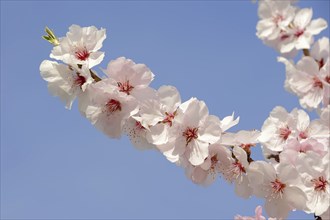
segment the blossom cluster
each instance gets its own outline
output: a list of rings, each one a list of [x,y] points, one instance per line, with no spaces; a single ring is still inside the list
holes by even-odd
[[[329,119],[330,105],[329,38],[325,37],[321,38],[314,43],[314,37],[327,27],[326,21],[321,18],[312,20],[312,9],[300,9],[294,5],[294,1],[279,1],[265,0],[259,2],[259,16],[260,20],[257,25],[257,36],[267,45],[271,46],[282,54],[277,60],[285,64],[286,76],[284,88],[298,97],[301,106],[310,111],[315,109],[320,118],[312,120],[304,110],[294,109],[290,112],[280,106],[274,108],[262,126],[258,140],[261,145],[266,161],[256,161],[250,164],[250,171],[248,175],[250,179],[250,186],[255,189],[256,195],[265,199],[265,208],[268,215],[280,219],[286,218],[289,210],[302,210],[308,213],[312,213],[320,219],[330,219],[329,212],[330,201],[329,136],[330,117]],[[238,215],[234,218],[238,220],[266,219],[261,214],[261,207],[257,207],[255,217],[246,217]],[[301,49],[304,56],[295,63],[293,59],[298,53]]]
[[[302,107],[309,110],[316,109],[321,117],[312,121],[304,110],[295,109],[290,112],[280,106],[274,108],[260,130],[242,130],[234,133],[227,130],[238,124],[239,117],[235,118],[234,114],[221,119],[215,115],[211,115],[205,102],[194,97],[182,102],[179,91],[173,86],[165,85],[157,89],[149,87],[155,76],[145,64],[138,64],[130,59],[123,57],[110,61],[101,76],[92,68],[101,63],[104,58],[104,52],[99,51],[106,37],[105,29],[72,25],[65,37],[57,39],[53,32],[47,28],[44,38],[54,45],[50,57],[58,61],[44,60],[40,66],[40,72],[43,79],[48,82],[48,88],[51,94],[58,97],[64,102],[67,109],[71,109],[73,102],[77,100],[80,113],[85,117],[98,129],[111,138],[119,138],[123,135],[127,135],[135,147],[141,150],[154,149],[162,153],[167,160],[183,168],[187,177],[197,184],[206,186],[213,183],[218,176],[235,185],[235,193],[244,198],[255,196],[264,198],[266,212],[271,218],[284,219],[291,210],[301,210],[325,218],[329,210],[330,185],[329,164],[329,88],[330,84],[329,65],[329,38],[322,38],[313,45],[313,36],[321,32],[327,25],[323,19],[311,20],[313,9],[299,9],[293,5],[293,1],[275,1],[267,0],[259,2],[259,12],[260,20],[257,26],[257,36],[267,44],[274,47],[284,55],[277,60],[285,64],[287,75],[285,88],[298,96]],[[251,148],[261,143],[266,162],[253,160]],[[297,64],[286,58],[288,53],[294,53],[302,49],[306,55]],[[236,216],[236,219],[265,219],[261,214],[261,207],[257,207],[256,217],[248,217]]]

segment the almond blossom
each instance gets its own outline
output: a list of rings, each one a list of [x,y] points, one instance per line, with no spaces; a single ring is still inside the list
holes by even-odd
[[[72,104],[75,98],[80,95],[86,90],[87,86],[91,84],[94,81],[89,72],[89,70],[86,66],[82,66],[80,69],[76,67],[64,65],[53,61],[45,60],[40,64],[40,73],[43,79],[48,82],[48,88],[51,94],[60,98],[66,105],[66,109],[71,109]]]
[[[77,25],[73,25],[69,27],[69,31],[65,37],[59,39],[59,45],[54,47],[49,57],[60,60],[67,64],[74,64],[87,65],[89,69],[93,67],[102,62],[104,56],[104,52],[97,51],[102,47],[102,44],[106,37],[105,29],[98,30],[95,26],[85,27],[81,27]]]
[[[222,146],[218,143],[214,143],[216,144],[211,144],[209,147],[209,155],[201,165],[197,166],[190,165],[190,166],[185,167],[186,171],[186,174],[194,183],[199,184],[206,186],[210,185],[211,184],[215,181],[217,176],[220,171],[220,159],[222,152]]]
[[[304,57],[297,63],[296,67],[292,67],[289,63],[284,61],[288,68],[293,71],[293,72],[286,76],[289,78],[287,79],[292,91],[300,98],[299,100],[302,107],[309,109],[314,109],[318,108],[323,99],[328,97],[329,88],[330,86],[329,59],[325,61],[325,63],[320,69],[318,62],[311,57]],[[323,103],[326,105],[328,103]]]
[[[270,164],[264,161],[257,161],[251,163],[248,171],[248,176],[250,183],[250,185],[253,189],[253,194],[257,196],[265,199],[265,208],[267,213],[270,217],[283,218],[283,219],[287,217],[289,211],[296,209],[304,210],[306,207],[306,202],[307,198],[304,187],[296,169],[292,168],[290,165],[284,164],[280,164],[275,168]]]
[[[316,154],[311,153],[308,157],[298,161],[298,168],[299,172],[303,178],[306,188],[305,192],[306,192],[308,196],[307,205],[311,213],[315,213],[316,216],[319,216],[323,214],[329,209],[330,203],[330,180],[329,157],[329,151],[328,155],[321,158]]]
[[[249,180],[247,174],[248,168],[249,170],[249,165],[247,155],[245,151],[240,147],[235,146],[231,152],[228,148],[223,147],[219,149],[221,154],[219,157],[220,164],[219,165],[219,169],[224,178],[229,182],[235,184],[235,191],[237,195],[247,199],[252,193],[252,190],[249,184]]]
[[[89,103],[85,107],[85,111],[86,116],[91,122],[97,128],[112,138],[119,138],[124,130],[124,126],[127,120],[138,112],[138,103],[136,99],[123,93],[118,90],[118,88],[111,85],[108,80],[103,80],[94,84],[89,88],[90,92]]]
[[[148,98],[154,98],[154,91],[148,86],[154,78],[154,75],[146,65],[142,64],[136,64],[131,60],[124,57],[120,57],[115,60],[110,61],[107,67],[104,71],[110,79],[110,83],[115,86],[117,86],[119,91],[126,94],[134,97],[141,101]]]
[[[323,30],[327,28],[327,22],[321,18],[313,20],[312,19],[313,12],[312,9],[305,8],[299,10],[296,14],[293,21],[290,25],[282,35],[281,38],[282,42],[280,50],[281,53],[287,53],[295,49],[299,50],[302,49],[309,49],[314,40],[312,35],[317,35]]]
[[[181,104],[178,110],[178,115],[174,119],[176,134],[176,138],[173,144],[171,143],[169,151],[172,156],[177,160],[181,157],[186,157],[191,164],[196,166],[201,165],[204,161],[209,155],[209,145],[214,143],[219,140],[221,135],[220,120],[216,117],[208,114],[208,110],[207,107],[203,101],[200,101],[195,98],[191,98],[191,99]]]
[[[258,10],[258,14],[260,18],[260,20],[257,25],[257,35],[260,39],[265,40],[274,40],[280,37],[281,32],[288,27],[288,26],[293,20],[295,15],[296,7],[292,6],[289,1],[279,1],[265,0],[260,2]]]
[[[262,127],[260,136],[258,139],[263,146],[273,151],[282,151],[284,148],[289,138],[294,137],[294,130],[296,126],[296,116],[293,112],[289,113],[281,106],[276,106],[271,112],[269,118],[267,118]]]
[[[146,137],[149,132],[148,127],[144,127],[139,120],[137,120],[135,119],[139,117],[138,116],[134,116],[130,118],[129,118],[124,125],[123,129],[124,131],[128,136],[131,142],[137,149],[141,150],[152,149],[156,146],[148,142]]]

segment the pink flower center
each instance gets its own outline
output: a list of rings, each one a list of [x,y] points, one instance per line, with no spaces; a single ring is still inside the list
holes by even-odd
[[[74,85],[79,86],[81,89],[82,86],[86,81],[85,77],[81,76],[82,75],[77,75],[76,79],[75,77]]]
[[[304,30],[297,30],[294,35],[294,36],[298,38],[302,35],[304,34]]]
[[[175,116],[175,112],[173,113],[169,113],[165,112],[166,117],[165,118],[162,122],[163,123],[168,123],[171,127],[172,125],[172,120],[173,120]]]
[[[302,139],[304,139],[308,138],[308,136],[306,132],[302,131],[299,133],[299,137]]]
[[[281,128],[279,130],[280,135],[279,133],[279,135],[283,140],[287,140],[289,136],[291,133],[291,131],[288,126],[287,127]]]
[[[188,127],[183,133],[182,135],[186,138],[186,142],[187,146],[189,142],[190,143],[193,139],[197,139],[198,138],[197,131],[198,133],[198,128],[190,128]]]
[[[271,184],[271,187],[273,191],[273,193],[272,191],[273,195],[278,196],[279,194],[281,197],[283,193],[286,186],[287,185],[281,182],[277,179],[276,178],[274,182],[273,180],[270,184]]]
[[[237,161],[232,164],[233,166],[232,172],[237,175],[241,175],[242,173],[246,173],[246,171],[242,164],[238,161]]]
[[[79,60],[83,61],[87,60],[90,54],[87,50],[86,48],[82,48],[84,49],[80,49],[75,52],[75,57]]]
[[[111,113],[118,111],[121,111],[121,103],[118,101],[114,99],[111,99],[107,102],[106,107],[108,112]]]
[[[321,191],[325,192],[326,188],[327,184],[328,186],[328,181],[322,176],[317,179],[315,179],[311,180],[314,185],[314,190],[317,191]]]
[[[319,78],[318,77],[314,77],[313,79],[314,83],[313,81],[313,87],[317,88],[321,88],[322,89],[323,88],[323,84]]]
[[[142,126],[141,122],[137,121],[135,123],[135,127],[139,130],[143,130],[146,128]]]
[[[218,160],[217,155],[213,155],[215,156],[212,156],[210,160],[211,160],[211,165],[210,170],[214,172],[215,170],[216,164],[217,166]]]
[[[125,94],[130,95],[131,90],[132,91],[134,87],[131,85],[130,84],[128,79],[127,81],[123,83],[119,82],[117,82],[118,88],[119,86],[119,91],[122,92],[127,93]]]

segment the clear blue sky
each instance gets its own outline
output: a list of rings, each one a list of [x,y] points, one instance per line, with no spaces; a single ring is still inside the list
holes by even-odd
[[[223,118],[234,111],[242,120],[232,131],[244,129],[260,129],[269,112],[277,105],[282,105],[290,111],[299,105],[298,99],[283,89],[285,74],[284,66],[276,61],[277,53],[263,44],[254,34],[257,21],[257,5],[247,1],[96,1],[1,1],[1,218],[42,219],[97,219],[125,218],[142,219],[148,218],[221,219],[232,219],[235,214],[253,215],[255,207],[264,201],[257,199],[245,200],[236,196],[232,187],[220,179],[208,188],[195,185],[185,177],[183,170],[170,163],[156,151],[141,152],[133,148],[127,139],[111,140],[97,130],[79,114],[77,107],[69,112],[59,100],[49,95],[46,84],[40,77],[39,66],[42,61],[49,58],[51,45],[40,38],[46,24],[60,36],[64,36],[71,24],[86,26],[93,25],[107,29],[107,38],[102,49],[107,54],[100,67],[105,68],[109,61],[120,56],[125,56],[137,62],[147,64],[156,76],[152,85],[155,89],[165,84],[177,86],[184,101],[193,96],[205,101],[211,113]],[[299,2],[298,6],[314,8],[314,18],[323,17],[329,22],[329,1],[313,1]],[[312,219],[311,215],[296,212],[290,215],[291,218]],[[319,36],[329,36],[329,28]]]

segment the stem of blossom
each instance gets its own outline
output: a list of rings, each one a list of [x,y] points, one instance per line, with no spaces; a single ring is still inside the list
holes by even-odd
[[[303,52],[304,56],[310,56],[310,51],[307,49],[303,49]]]
[[[90,73],[92,78],[97,82],[103,80],[101,78],[96,75],[93,71],[93,70],[90,69]]]
[[[271,153],[268,157],[267,155],[267,159],[273,159],[271,158],[275,159],[275,161],[279,163],[280,162],[279,153],[278,155],[272,154]]]
[[[321,220],[323,219],[319,216],[316,216],[314,212],[314,219],[317,220]]]

